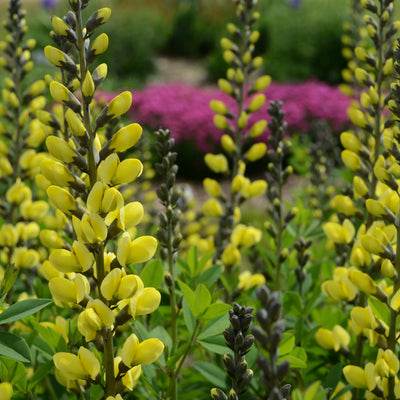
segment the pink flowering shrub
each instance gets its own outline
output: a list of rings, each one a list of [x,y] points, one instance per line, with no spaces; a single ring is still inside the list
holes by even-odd
[[[160,84],[150,86],[141,91],[133,91],[134,106],[131,112],[134,120],[151,129],[157,129],[161,127],[170,129],[177,142],[189,142],[194,144],[198,150],[205,153],[214,150],[218,146],[222,132],[213,125],[213,113],[208,105],[212,99],[219,99],[233,108],[232,99],[217,88],[199,88],[178,83],[176,84]],[[338,88],[316,81],[309,81],[302,83],[272,83],[265,92],[268,100],[282,100],[289,132],[301,131],[308,132],[312,121],[318,119],[327,120],[335,131],[340,131],[349,123],[346,111],[351,100],[341,93]],[[253,115],[251,120],[269,119],[265,107]],[[268,135],[268,131],[264,136],[265,141]]]

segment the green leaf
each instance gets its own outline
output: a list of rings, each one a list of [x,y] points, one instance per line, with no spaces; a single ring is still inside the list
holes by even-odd
[[[31,361],[31,355],[30,350],[24,339],[20,337],[10,333],[6,332],[0,332],[0,355],[11,358],[17,361],[25,362],[26,363]]]
[[[342,371],[343,367],[341,363],[338,363],[330,368],[328,373],[324,379],[323,383],[323,387],[326,388],[332,388],[332,390],[336,387],[342,376]]]
[[[206,283],[211,284],[216,282],[220,276],[222,271],[222,265],[216,264],[217,265],[213,265],[209,268],[208,268],[200,274],[197,280],[200,283]]]
[[[329,400],[337,400],[347,392],[351,390],[353,388],[352,385],[347,385],[344,387],[335,394],[336,395]]]
[[[302,300],[300,296],[297,292],[286,292],[283,297],[283,307],[285,311],[285,313],[295,316],[300,316],[302,313],[303,309]]]
[[[291,353],[279,358],[279,362],[283,361],[284,360],[288,360],[290,363],[290,368],[305,368],[307,367],[306,360],[307,362],[307,357],[306,353],[304,349],[300,347],[297,347],[293,349]]]
[[[222,389],[223,390],[228,390],[227,385],[225,372],[214,364],[204,361],[198,361],[193,364],[195,369],[209,381],[212,385]]]
[[[187,327],[189,332],[192,333],[193,333],[196,323],[196,321],[194,317],[186,300],[185,298],[182,305],[183,309],[183,315],[186,326]]]
[[[210,254],[207,254],[202,257],[201,257],[200,261],[197,261],[196,265],[195,276],[198,276],[205,268],[210,259],[212,258],[214,254],[212,253],[208,253]],[[206,269],[205,271],[207,271]]]
[[[52,300],[48,299],[27,299],[12,305],[7,309],[0,314],[0,325],[13,322],[34,314],[42,309],[52,303]]]
[[[184,297],[193,313],[194,315],[194,303],[195,295],[192,289],[183,282],[179,280],[178,281],[178,285],[184,296]]]
[[[226,314],[231,308],[231,306],[227,304],[223,303],[214,303],[213,305],[212,303],[202,317],[203,319],[207,320],[219,317],[222,315]]]
[[[198,264],[198,251],[196,246],[194,246],[190,248],[187,254],[187,263],[188,261],[189,268],[191,275],[195,275],[198,268],[197,266]]]
[[[368,297],[368,302],[372,309],[376,317],[381,320],[387,324],[389,324],[390,318],[390,312],[388,306],[383,303],[377,299],[372,297]]]
[[[150,338],[150,335],[148,331],[144,325],[140,321],[136,320],[135,321],[135,327],[137,331],[137,333],[141,340],[146,340]]]
[[[164,345],[170,349],[171,349],[173,344],[171,336],[169,334],[165,328],[161,326],[158,326],[153,329],[152,329],[150,333],[150,337],[159,339],[160,341],[164,343]]]
[[[214,336],[214,337],[206,339],[207,340],[199,340],[198,343],[206,349],[216,354],[223,355],[229,351],[229,349],[226,344],[223,336]]]
[[[282,356],[287,354],[291,352],[295,345],[295,336],[286,332],[282,334],[282,339],[279,346],[279,355]]]
[[[162,284],[163,280],[163,276],[164,270],[160,259],[154,259],[146,264],[146,265],[141,272],[140,275],[145,287],[152,287],[159,288]]]
[[[40,335],[45,341],[53,350],[54,352],[59,351],[67,351],[67,345],[64,338],[60,334],[50,327],[44,326],[36,322],[33,322],[33,326],[36,332],[40,334]]]
[[[192,310],[194,316],[197,317],[205,312],[210,305],[211,303],[211,295],[207,288],[202,284],[198,285],[194,294],[194,304]]]
[[[30,378],[29,383],[29,389],[31,390],[46,377],[47,377],[54,368],[54,365],[53,360],[49,360],[38,368],[35,371],[32,377]]]
[[[188,273],[186,274],[191,275],[191,273],[189,265],[186,260],[185,260],[182,258],[178,258],[177,261],[177,265],[181,270],[183,272]]]
[[[320,381],[316,381],[308,387],[304,395],[304,400],[315,400],[321,382]]]
[[[207,325],[203,328],[198,337],[199,340],[203,340],[210,337],[218,335],[221,335],[225,329],[227,329],[230,324],[229,319],[229,315],[225,314],[220,317],[213,319],[207,323]]]
[[[92,400],[100,400],[104,398],[104,392],[100,385],[92,385],[89,390],[90,394],[89,399]]]
[[[21,362],[8,358],[4,357],[0,357],[0,374],[2,381],[11,383],[13,387],[24,393],[26,392],[27,380],[27,372],[25,366]]]

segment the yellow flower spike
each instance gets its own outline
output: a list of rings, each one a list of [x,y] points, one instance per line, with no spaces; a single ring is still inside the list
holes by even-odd
[[[72,212],[76,210],[77,208],[74,197],[66,190],[57,186],[53,185],[48,187],[47,192],[50,202],[57,208],[64,213],[68,215]]]
[[[103,213],[107,213],[113,211],[121,209],[124,205],[124,200],[122,194],[115,188],[107,188],[104,193],[101,204],[101,210]]]
[[[83,366],[82,362],[80,361],[79,357],[71,353],[61,352],[54,354],[53,359],[55,365],[58,370],[64,375],[66,379],[74,380],[81,379],[87,379],[89,375]]]
[[[32,197],[32,193],[30,189],[18,178],[16,182],[7,190],[6,194],[6,198],[9,203],[20,204],[26,201],[31,201]]]
[[[229,126],[230,126],[227,120],[224,116],[217,114],[213,116],[213,120],[214,124],[218,129],[225,131],[226,130],[228,130]]]
[[[124,160],[120,162],[116,170],[115,176],[112,179],[112,183],[117,185],[130,183],[137,179],[141,175],[143,171],[143,165],[140,160],[136,159],[129,158]]]
[[[374,86],[373,88],[372,85],[369,89],[369,94],[371,101],[371,102],[373,105],[377,105],[379,102],[379,96],[377,91]]]
[[[123,400],[123,399],[120,394],[115,395],[117,396],[109,396],[105,399],[108,400]],[[129,390],[132,390],[133,388],[134,387],[133,385],[131,389],[130,387]],[[139,365],[138,367],[140,367]],[[136,366],[135,368],[137,368]]]
[[[361,160],[359,156],[355,153],[349,150],[346,150],[342,151],[341,156],[343,163],[352,171],[356,171],[360,169],[361,165]]]
[[[3,400],[10,400],[13,394],[13,390],[12,385],[8,382],[3,382],[1,383],[0,384],[0,398]]]
[[[381,267],[381,271],[384,276],[389,278],[393,278],[396,274],[396,271],[392,263],[389,259],[384,259],[382,262]]]
[[[129,234],[126,231],[120,238],[118,242],[117,259],[121,266],[133,263],[140,263],[145,262],[152,258],[156,250],[157,246],[157,241],[154,237],[150,236],[143,236],[138,238],[131,242]]]
[[[354,176],[353,181],[353,189],[355,194],[355,198],[358,199],[367,195],[368,193],[368,188],[363,179],[358,176]]]
[[[139,124],[135,123],[124,127],[118,130],[113,136],[110,142],[110,150],[118,152],[123,152],[134,146],[140,138],[142,134],[143,129]]]
[[[81,108],[81,104],[75,95],[73,95],[71,91],[66,87],[62,84],[56,81],[52,81],[50,84],[50,91],[51,95],[54,100],[67,106],[71,108],[75,112],[80,112]]]
[[[398,311],[400,310],[400,289],[396,291],[396,292],[393,296],[390,302],[390,306],[393,310]]]
[[[51,19],[52,26],[55,32],[58,34],[62,36],[67,36],[67,34],[70,30],[71,29],[67,23],[62,19],[56,16],[53,16]]]
[[[245,111],[242,111],[240,114],[240,115],[237,122],[239,129],[242,129],[246,127],[248,120],[249,116],[248,115]]]
[[[89,212],[94,213],[98,213],[100,210],[102,204],[102,200],[105,192],[108,187],[105,183],[98,181],[93,186],[89,193],[88,197],[87,198],[86,205]]]
[[[373,254],[380,255],[384,253],[383,245],[382,244],[378,239],[371,235],[363,235],[361,238],[361,243],[365,250]]]
[[[109,39],[107,35],[108,34],[103,33],[98,36],[95,39],[90,47],[91,53],[92,51],[95,56],[97,56],[103,53],[107,50],[109,43]]]
[[[253,246],[257,243],[259,243],[262,237],[262,231],[254,227],[250,226],[251,227],[246,227],[243,231],[241,235],[240,244],[247,248],[249,248]]]
[[[255,123],[252,126],[249,132],[250,136],[250,137],[255,138],[259,137],[261,135],[265,132],[267,125],[267,121],[265,120],[260,120]]]
[[[364,267],[370,264],[371,262],[371,258],[370,253],[367,252],[360,243],[356,243],[353,247],[351,252],[350,259],[350,264],[356,266]]]
[[[349,150],[355,153],[357,153],[362,149],[362,145],[359,139],[357,138],[353,132],[347,131],[345,132],[344,132],[340,135],[340,139],[341,143],[345,149]]]
[[[75,136],[84,136],[86,133],[86,129],[80,117],[74,112],[70,109],[69,108],[66,112],[65,117],[68,125],[72,132]]]
[[[247,185],[246,186],[243,190],[243,194],[245,198],[250,198],[259,196],[264,195],[266,191],[268,186],[266,181],[262,180],[256,180]]]
[[[354,108],[350,108],[348,112],[348,115],[352,123],[356,126],[361,128],[365,128],[367,126],[368,122],[363,112],[360,110]]]
[[[93,381],[94,380],[100,372],[100,363],[94,354],[88,349],[82,346],[81,346],[78,352],[78,357],[81,362],[83,366],[83,367]]]
[[[366,207],[369,213],[379,218],[380,218],[386,215],[387,213],[384,206],[380,201],[373,199],[368,199],[366,202]]]
[[[115,295],[116,298],[122,300],[133,297],[143,292],[144,286],[143,282],[139,276],[133,274],[123,275],[121,280],[117,291]]]
[[[108,105],[108,108],[107,115],[112,116],[112,118],[116,118],[124,114],[130,109],[132,102],[132,96],[131,92],[127,91],[124,91],[113,99],[112,99]]]
[[[238,193],[246,190],[250,183],[250,180],[242,175],[237,175],[232,179],[231,189],[233,193]]]
[[[334,346],[335,351],[337,351],[341,348],[342,348],[346,349],[349,344],[351,339],[349,334],[343,327],[339,325],[335,325],[332,331],[335,342],[335,348]]]
[[[55,249],[50,252],[49,259],[51,265],[59,271],[65,273],[78,272],[82,272],[82,267],[79,262],[77,258],[71,251],[64,249]]]
[[[125,375],[121,378],[121,382],[123,385],[125,387],[130,391],[134,390],[133,389],[137,384],[141,374],[141,366],[139,365],[129,369]],[[118,400],[117,398],[116,396],[116,400]]]
[[[247,105],[247,110],[252,113],[257,111],[261,109],[264,105],[266,101],[266,99],[265,95],[261,93],[262,94],[258,94],[252,98],[248,106]]]
[[[78,228],[80,232],[76,232],[79,240],[81,240],[86,243],[96,243],[104,241],[106,239],[108,231],[107,232],[107,227],[103,219],[99,215],[94,213],[84,214],[80,222],[80,229]]]
[[[104,327],[109,328],[114,324],[115,320],[115,316],[111,309],[99,299],[95,299],[88,304],[88,307],[92,307],[100,318]]]
[[[237,265],[240,263],[241,259],[241,254],[239,250],[234,244],[230,243],[229,243],[225,248],[222,254],[221,259],[224,265]]]
[[[82,92],[83,96],[87,99],[91,99],[94,94],[95,90],[95,85],[92,76],[89,71],[86,74],[85,78],[82,83]]]
[[[71,250],[72,252],[75,256],[82,268],[82,272],[84,272],[88,270],[92,267],[94,263],[94,259],[93,255],[88,249],[85,245],[85,244],[79,241],[75,240],[72,245]]]
[[[267,150],[267,147],[265,143],[257,143],[252,145],[245,155],[246,159],[253,162],[258,160],[262,158],[265,154]]]
[[[332,331],[329,330],[324,328],[319,328],[315,334],[315,337],[318,343],[321,347],[329,350],[330,349],[334,349],[336,344],[335,341]],[[335,351],[337,351],[336,348]]]
[[[74,182],[74,178],[68,168],[63,164],[59,162],[49,159],[48,159],[41,162],[40,167],[43,174],[52,184],[55,184],[60,186],[67,187],[73,182]]]
[[[146,315],[151,313],[155,311],[159,306],[161,299],[161,295],[155,288],[151,287],[147,287],[143,289],[142,294],[139,294],[135,301],[135,312],[132,316],[139,315]]]
[[[62,277],[56,277],[52,278],[49,282],[49,288],[55,302],[57,306],[64,307],[71,307],[81,302],[85,297],[89,295],[90,289],[90,285],[86,277],[78,273],[73,281],[72,281]]]
[[[18,241],[19,237],[17,230],[14,225],[8,224],[3,224],[0,229],[0,245],[2,246],[6,246],[10,247],[16,245]]]
[[[228,171],[228,162],[226,158],[223,154],[213,154],[209,153],[205,155],[204,160],[206,164],[213,172],[218,173],[224,173]]]
[[[218,85],[221,90],[225,93],[229,95],[233,93],[233,88],[231,84],[225,79],[220,78],[218,81]]]
[[[204,202],[202,208],[203,213],[207,216],[212,217],[220,217],[223,213],[223,209],[221,203],[216,199],[215,198],[211,198]]]
[[[357,326],[358,326],[364,329],[371,329],[373,330],[379,326],[379,325],[373,313],[372,309],[368,306],[364,308],[363,307],[359,307],[357,306],[352,309],[350,314],[352,322]]]
[[[52,46],[46,46],[44,49],[44,53],[47,60],[52,64],[57,67],[63,67],[67,62],[72,64],[72,60],[64,52],[57,48]]]
[[[271,77],[267,75],[263,75],[265,76],[258,77],[253,86],[253,90],[257,92],[265,90],[270,85],[271,81]]]
[[[216,100],[211,100],[210,103],[210,107],[214,113],[222,115],[226,115],[229,114],[229,111],[226,106],[222,101]]]
[[[354,51],[354,52],[356,56],[359,60],[364,62],[368,58],[368,54],[365,48],[358,46],[357,46]]]
[[[348,196],[341,195],[337,195],[330,201],[330,206],[335,209],[339,212],[347,216],[351,216],[355,214],[358,211],[352,199]]]
[[[355,229],[353,225],[349,219],[345,219],[342,225],[333,222],[329,222],[323,225],[323,229],[325,233],[329,240],[331,240],[336,243],[349,243],[353,240],[355,233]]]
[[[377,289],[376,284],[370,276],[364,273],[359,270],[354,268],[350,270],[348,275],[351,282],[361,291],[367,294],[369,294],[373,295],[377,293]]]
[[[100,289],[102,294],[106,300],[112,300],[115,295],[116,294],[122,279],[122,270],[118,268],[116,268],[106,275],[101,284],[101,285]]]
[[[391,74],[393,69],[393,59],[391,58],[389,58],[385,63],[382,70],[384,75],[387,76]]]
[[[363,389],[367,389],[368,387],[364,371],[361,367],[349,365],[343,368],[343,373],[348,383],[357,388]]]
[[[221,195],[222,191],[220,184],[216,180],[209,178],[205,178],[203,181],[203,185],[204,189],[208,194],[209,196],[214,197],[218,197]]]
[[[102,325],[101,320],[93,308],[87,308],[78,316],[77,326],[79,331],[85,338],[87,342],[91,341],[95,339],[98,331],[102,329]]]
[[[53,230],[45,229],[40,232],[40,233],[39,237],[42,244],[46,247],[50,249],[54,249],[61,248],[64,246],[64,242],[60,235],[55,231]],[[1,230],[0,233],[1,235]]]

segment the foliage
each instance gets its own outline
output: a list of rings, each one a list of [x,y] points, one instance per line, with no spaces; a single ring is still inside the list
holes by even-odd
[[[177,86],[154,86],[138,92],[128,90],[111,95],[99,91],[108,74],[107,64],[99,61],[108,48],[112,49],[115,34],[100,33],[112,18],[110,8],[99,8],[89,0],[65,0],[65,17],[51,17],[53,45],[46,45],[44,55],[55,68],[44,80],[30,81],[32,40],[25,39],[26,23],[20,0],[10,0],[6,30],[10,33],[0,44],[0,65],[5,76],[0,109],[0,189],[3,193],[0,211],[0,399],[120,400],[127,399],[282,399],[399,399],[398,321],[400,312],[399,200],[400,118],[400,43],[392,45],[400,23],[392,22],[393,4],[388,0],[363,0],[352,8],[354,29],[346,29],[346,35],[361,31],[354,40],[347,40],[347,83],[352,83],[352,101],[329,86],[314,81],[293,85],[277,85],[261,72],[263,60],[258,51],[263,40],[257,1],[233,0],[235,18],[227,27],[227,35],[220,42],[227,71],[218,81],[219,91]],[[187,184],[177,182],[180,149],[174,146],[188,139],[203,153],[209,176],[202,181],[207,200],[192,199]],[[305,171],[311,185],[285,197],[294,172],[292,163]],[[334,132],[346,128],[340,137],[346,182],[333,178],[339,151]],[[153,134],[143,130],[135,120],[148,124],[169,125]],[[301,135],[293,141],[289,135],[296,131],[310,131],[307,153]],[[256,178],[249,176],[248,167],[257,160],[264,169]],[[149,147],[153,142],[159,158],[153,169]],[[309,5],[291,1],[295,13]],[[44,92],[48,88],[54,103],[47,105]],[[305,153],[309,163],[301,165]]]

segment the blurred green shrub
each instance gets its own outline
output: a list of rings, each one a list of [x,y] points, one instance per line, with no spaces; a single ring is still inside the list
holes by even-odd
[[[341,0],[330,1],[322,0],[304,0],[298,8],[292,8],[284,1],[260,2],[260,15],[259,26],[266,49],[266,58],[265,69],[277,81],[298,81],[308,79],[312,77],[331,83],[337,83],[341,81],[340,71],[346,64],[341,54],[342,44],[341,46],[342,23],[347,19],[349,0]]]

